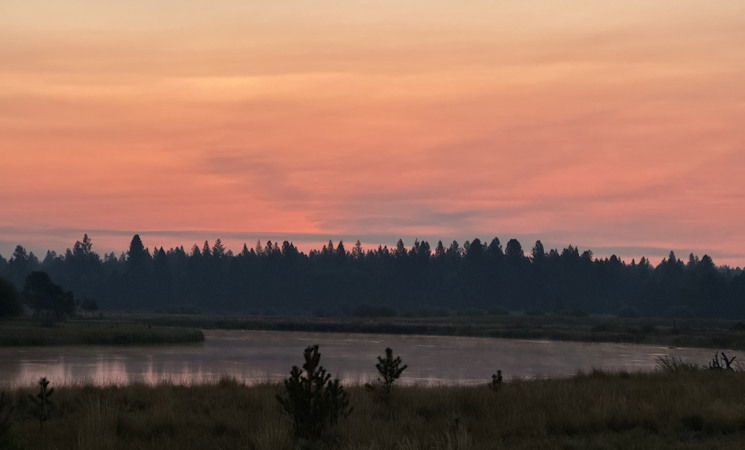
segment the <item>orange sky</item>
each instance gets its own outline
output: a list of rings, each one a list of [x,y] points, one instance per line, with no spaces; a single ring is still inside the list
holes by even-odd
[[[528,248],[537,237],[553,245],[573,244],[623,256],[660,255],[671,249],[711,253],[717,262],[745,266],[745,2],[737,1],[533,1],[311,1],[65,0],[1,0],[0,7],[0,251],[6,258],[16,242],[35,249],[64,249],[88,230],[99,251],[125,248],[133,231],[143,233],[146,245],[173,245],[223,237],[233,246],[266,238],[314,242],[330,238],[389,244],[400,236],[410,239],[521,238]]]

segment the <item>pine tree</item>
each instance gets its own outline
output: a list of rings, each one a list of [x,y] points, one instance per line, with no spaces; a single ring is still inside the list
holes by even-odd
[[[212,249],[212,255],[216,258],[221,258],[225,256],[226,255],[226,251],[221,239],[219,237],[215,242]]]
[[[445,250],[443,244],[441,240],[439,240],[436,247],[435,252],[435,257],[439,259],[440,258],[444,256],[446,251]]]
[[[361,241],[357,240],[351,252],[352,259],[357,260],[361,260],[364,256],[364,252],[362,248]]]
[[[508,258],[515,260],[521,260],[524,256],[522,247],[520,243],[517,239],[510,239],[507,244],[505,253]]]
[[[499,259],[503,256],[503,252],[500,241],[498,237],[494,237],[488,246],[486,252],[488,256],[494,259]]]
[[[385,357],[377,356],[378,362],[376,365],[379,375],[378,380],[382,385],[385,393],[390,394],[393,384],[407,368],[407,365],[402,365],[402,360],[398,356],[394,358],[392,348],[385,348]]]
[[[54,388],[48,388],[50,382],[44,377],[39,380],[39,391],[35,396],[29,395],[29,398],[34,407],[33,413],[39,421],[40,429],[42,429],[45,422],[50,419],[54,405],[50,398],[54,392]]]
[[[539,263],[544,260],[546,255],[544,247],[541,241],[537,240],[532,250],[532,257],[533,263]]]
[[[130,245],[129,250],[127,254],[127,260],[131,266],[137,266],[144,265],[147,258],[147,252],[145,248],[139,235],[135,234],[132,239]]]
[[[306,347],[304,354],[305,363],[301,369],[293,365],[290,375],[284,382],[285,391],[282,395],[278,395],[277,399],[283,409],[293,419],[293,428],[296,438],[313,442],[320,440],[334,427],[340,418],[347,417],[353,409],[349,406],[349,397],[338,379],[331,380],[331,376],[320,363],[321,356],[317,345]]]

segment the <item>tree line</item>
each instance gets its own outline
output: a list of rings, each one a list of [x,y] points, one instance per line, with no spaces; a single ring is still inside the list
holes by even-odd
[[[237,254],[226,248],[220,239],[191,248],[146,248],[138,235],[133,236],[127,253],[98,255],[87,234],[63,254],[48,251],[42,260],[19,244],[8,260],[0,254],[0,275],[20,290],[31,271],[44,271],[61,287],[74,293],[78,302],[96,302],[101,309],[125,311],[205,312],[262,314],[373,315],[411,314],[420,315],[503,313],[507,311],[524,311],[534,314],[548,313],[718,317],[745,317],[745,271],[724,266],[718,267],[708,255],[681,260],[672,252],[655,266],[646,258],[626,262],[617,257],[595,258],[590,250],[581,252],[576,246],[547,250],[539,240],[526,252],[518,240],[510,239],[504,247],[497,237],[486,243],[477,238],[460,244],[456,240],[448,245],[438,242],[433,249],[427,241],[416,241],[409,248],[400,239],[395,247],[364,249],[358,240],[349,250],[343,242],[327,244],[305,253],[288,241],[257,243],[252,249],[245,245]]]

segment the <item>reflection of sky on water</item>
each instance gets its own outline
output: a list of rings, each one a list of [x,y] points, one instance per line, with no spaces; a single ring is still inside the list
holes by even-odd
[[[318,343],[323,356],[322,363],[331,373],[346,382],[361,384],[375,379],[376,356],[382,354],[386,346],[391,346],[409,367],[401,381],[408,384],[476,384],[486,382],[497,369],[501,369],[507,378],[519,377],[523,378],[567,376],[593,369],[638,371],[655,369],[657,357],[669,355],[702,364],[711,358],[713,349],[671,349],[666,347],[624,344],[559,342],[439,336],[413,336],[220,330],[206,332],[206,343],[190,345],[133,347],[29,347],[0,349],[0,385],[8,386],[31,385],[44,375],[55,384],[79,384],[90,383],[98,385],[139,383],[152,384],[167,382],[178,384],[214,383],[226,375],[248,383],[275,382],[286,377],[291,366],[302,362],[302,350],[308,345]],[[741,353],[731,352],[741,359],[745,360]]]

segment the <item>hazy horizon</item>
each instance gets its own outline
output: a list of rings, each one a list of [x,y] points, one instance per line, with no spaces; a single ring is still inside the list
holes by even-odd
[[[183,246],[188,252],[195,245],[201,249],[206,240],[212,246],[216,239],[220,239],[226,249],[236,254],[240,252],[244,244],[250,248],[255,248],[258,242],[265,244],[269,241],[276,243],[287,241],[293,244],[301,251],[306,253],[312,250],[319,250],[331,240],[335,246],[342,241],[349,252],[358,239],[365,250],[371,250],[383,245],[393,249],[400,238],[409,249],[417,240],[430,242],[433,251],[437,242],[442,241],[446,248],[455,239],[462,247],[465,242],[478,238],[486,245],[493,237],[499,238],[503,247],[512,238],[518,239],[527,255],[537,240],[541,241],[547,251],[551,249],[561,250],[569,246],[577,247],[580,252],[590,250],[595,258],[605,258],[614,255],[627,263],[644,257],[656,265],[673,251],[679,259],[686,260],[690,253],[700,257],[707,255],[718,265],[740,268],[745,266],[736,262],[740,259],[729,255],[719,255],[702,249],[688,248],[662,248],[585,246],[574,243],[564,243],[547,240],[541,236],[521,235],[494,235],[451,237],[427,236],[401,236],[370,235],[366,236],[306,234],[281,234],[250,232],[221,232],[187,230],[178,232],[163,230],[140,232],[124,230],[61,230],[63,235],[69,238],[69,242],[61,239],[46,247],[42,245],[36,247],[26,245],[22,242],[13,243],[0,240],[0,255],[8,259],[17,245],[22,245],[28,251],[33,252],[42,260],[47,251],[53,251],[60,255],[73,247],[74,242],[82,240],[83,234],[87,234],[93,243],[93,251],[102,256],[112,252],[118,255],[126,253],[132,238],[136,234],[141,237],[146,248],[151,249],[163,247],[167,250]]]

